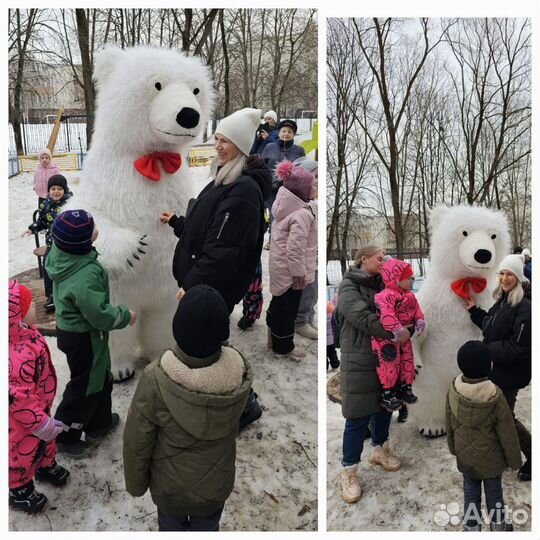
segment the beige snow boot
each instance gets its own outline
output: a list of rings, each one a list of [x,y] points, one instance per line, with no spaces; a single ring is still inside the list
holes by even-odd
[[[344,467],[340,477],[340,479],[342,490],[342,499],[349,504],[357,502],[361,498],[362,492],[359,482],[357,471],[358,465],[352,465]]]
[[[296,333],[306,338],[313,340],[317,340],[318,338],[318,334],[317,330],[310,325],[309,324],[305,324],[296,328]]]
[[[400,460],[393,454],[388,441],[387,441],[381,446],[377,446],[373,448],[371,456],[368,462],[372,465],[380,465],[387,471],[397,471],[400,467]]]

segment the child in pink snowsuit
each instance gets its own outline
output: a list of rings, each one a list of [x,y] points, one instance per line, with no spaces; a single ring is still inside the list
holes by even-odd
[[[34,489],[34,478],[60,486],[65,484],[70,474],[66,469],[56,464],[56,436],[63,428],[63,423],[51,418],[50,411],[56,392],[57,380],[55,371],[47,344],[44,338],[33,325],[36,316],[31,292],[24,286],[13,280],[9,282],[9,494],[9,506],[31,513],[37,513],[43,509],[48,498]]]
[[[415,296],[410,290],[413,277],[413,271],[410,265],[402,260],[390,259],[385,263],[381,272],[381,276],[385,285],[385,289],[375,295],[374,299],[380,321],[383,327],[394,334],[393,340],[386,339],[372,338],[372,348],[376,357],[377,366],[376,370],[383,389],[381,405],[387,410],[392,411],[398,410],[402,406],[403,402],[411,404],[417,402],[417,397],[413,394],[411,386],[415,376],[413,351],[410,339],[406,339],[407,327],[414,324],[418,333],[422,333],[425,327],[424,316]]]
[[[39,163],[34,175],[34,184],[33,188],[38,198],[38,207],[49,196],[48,191],[48,181],[51,177],[60,173],[58,166],[52,161],[52,154],[48,148],[45,148],[39,151]]]

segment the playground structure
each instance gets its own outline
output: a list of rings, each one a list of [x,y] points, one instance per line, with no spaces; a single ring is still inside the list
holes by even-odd
[[[24,142],[27,149],[26,138],[33,149],[32,153],[16,156],[12,148],[13,142],[10,138],[9,170],[7,174],[11,177],[23,172],[34,172],[37,166],[39,158],[36,152],[41,148],[47,146],[61,170],[68,171],[76,171],[82,169],[86,152],[86,140],[85,123],[69,123],[69,118],[80,118],[85,115],[64,115],[64,108],[59,108],[50,134],[46,135],[45,130],[50,129],[51,124],[34,124],[27,126],[23,133]],[[187,160],[190,167],[208,166],[215,154],[212,143],[198,143],[190,149],[187,156]],[[315,159],[317,159],[318,149],[318,122],[310,120],[308,125],[304,119],[305,128],[310,131],[310,137],[298,143],[305,149],[306,155],[315,150]],[[72,143],[74,139],[79,139],[79,149],[72,148]],[[61,151],[55,152],[56,147],[60,147]],[[44,140],[48,141],[45,146]]]

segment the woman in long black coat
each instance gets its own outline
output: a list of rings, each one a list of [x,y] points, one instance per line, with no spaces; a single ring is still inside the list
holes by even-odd
[[[230,314],[245,294],[259,264],[264,236],[264,201],[271,192],[271,173],[263,161],[256,155],[248,157],[252,141],[252,135],[259,123],[261,110],[247,108],[238,111],[223,119],[216,128],[214,145],[217,154],[211,165],[211,181],[189,205],[185,216],[177,216],[170,212],[163,212],[160,217],[161,221],[170,225],[179,239],[173,259],[173,273],[179,287],[177,297],[180,301],[186,290],[198,284],[206,284],[221,292]],[[261,416],[262,411],[256,400],[257,394],[252,392],[240,421],[240,430]]]

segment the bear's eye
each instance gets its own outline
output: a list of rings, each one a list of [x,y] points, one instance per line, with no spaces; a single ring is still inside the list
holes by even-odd
[[[468,235],[467,231],[463,231],[463,236],[467,237]]]
[[[195,95],[199,94],[200,90],[197,88],[196,87],[193,91],[194,96]]]
[[[496,239],[496,234],[492,234],[494,235],[491,235],[491,239]]]
[[[155,84],[155,88],[159,91],[161,90],[162,86],[160,82],[156,82]]]

